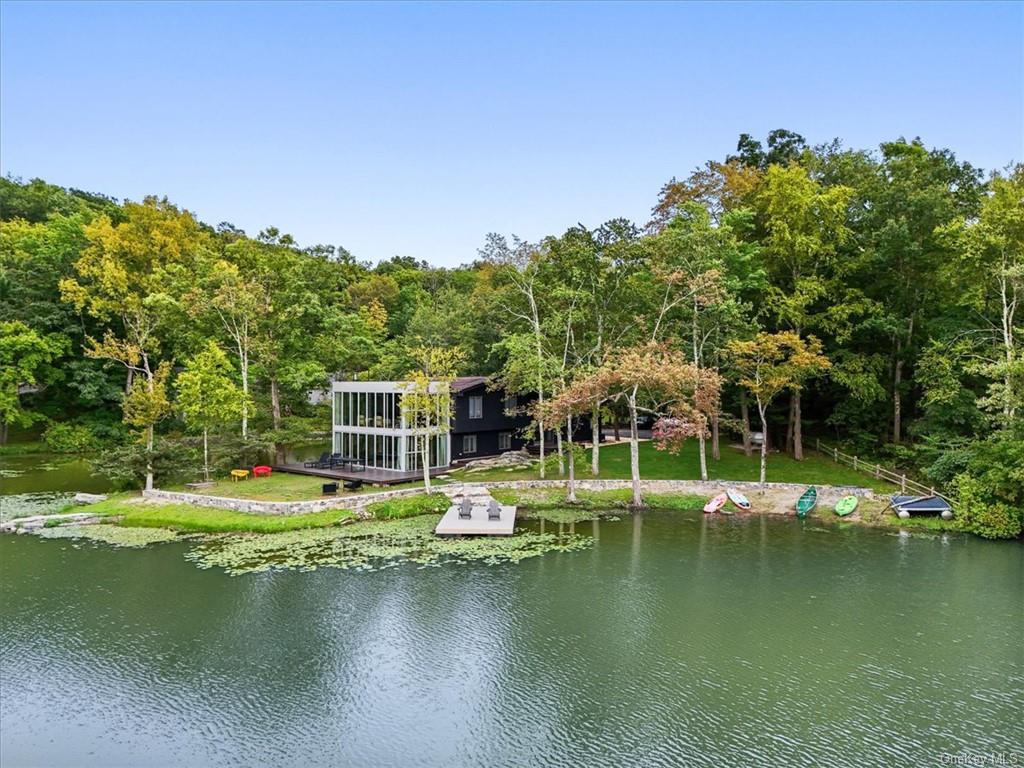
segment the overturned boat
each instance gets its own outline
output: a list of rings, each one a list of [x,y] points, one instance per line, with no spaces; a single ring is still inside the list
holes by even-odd
[[[906,518],[913,514],[939,514],[944,519],[951,519],[953,515],[952,508],[948,501],[939,496],[917,496],[895,495],[891,497],[890,505],[897,513],[899,517]]]

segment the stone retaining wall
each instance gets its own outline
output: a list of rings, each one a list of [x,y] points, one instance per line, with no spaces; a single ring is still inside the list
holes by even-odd
[[[262,515],[284,515],[303,514],[334,509],[350,509],[359,513],[367,505],[382,500],[416,495],[423,492],[421,487],[339,497],[330,497],[305,501],[263,501],[159,490],[143,491],[144,498],[171,503],[182,503]],[[808,486],[794,483],[767,483],[762,487],[758,482],[749,481],[642,480],[641,486],[644,493],[690,493],[709,496],[720,492],[727,487],[753,492],[764,490],[801,492]],[[463,494],[466,490],[565,488],[566,480],[522,480],[454,483],[437,487],[438,491],[451,495]],[[851,486],[818,486],[820,500],[825,501],[850,494],[871,499],[875,495],[871,489]],[[631,480],[591,480],[576,481],[577,490],[596,491],[632,488]]]
[[[261,515],[290,515],[311,513],[335,509],[349,509],[358,512],[368,504],[387,499],[416,495],[424,492],[420,488],[385,491],[375,493],[336,497],[329,497],[305,501],[266,501],[214,496],[195,493],[177,492],[154,489],[142,492],[145,498],[169,503],[181,503],[216,508]]]

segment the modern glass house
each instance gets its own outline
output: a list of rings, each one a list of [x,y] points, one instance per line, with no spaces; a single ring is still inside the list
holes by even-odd
[[[332,384],[333,451],[373,469],[400,472],[422,471],[421,458],[413,431],[405,421],[401,411],[401,396],[408,383],[392,381],[337,381]],[[502,391],[488,390],[486,377],[459,377],[449,384],[454,415],[449,433],[434,435],[431,440],[430,469],[442,469],[458,462],[521,448],[526,443],[521,431],[529,422],[515,396],[506,396]]]

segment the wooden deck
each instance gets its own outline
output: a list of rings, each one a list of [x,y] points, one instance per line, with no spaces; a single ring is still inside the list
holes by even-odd
[[[435,529],[435,534],[444,536],[451,535],[491,535],[508,536],[513,534],[517,507],[513,506],[501,506],[500,520],[489,520],[487,506],[473,506],[470,519],[459,519],[459,504],[453,504],[439,522]]]
[[[346,468],[322,469],[309,468],[303,467],[302,463],[292,463],[272,466],[272,471],[319,477],[329,480],[362,480],[365,484],[374,485],[391,485],[412,482],[421,481],[423,476],[421,471],[404,472],[367,468],[363,470],[354,470]],[[429,472],[432,478],[448,473],[446,469],[436,469]]]

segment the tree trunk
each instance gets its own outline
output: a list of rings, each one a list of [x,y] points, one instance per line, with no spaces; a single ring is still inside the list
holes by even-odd
[[[793,456],[795,460],[802,461],[804,457],[802,443],[802,394],[801,390],[796,390],[793,394]]]
[[[639,464],[638,421],[635,399],[635,395],[629,399],[630,437],[630,448],[632,491],[632,506],[638,508],[643,506],[640,483]]]
[[[599,459],[600,439],[601,435],[600,430],[600,412],[599,405],[595,404],[591,413],[592,449],[591,474],[595,477],[599,475]]]
[[[719,414],[715,413],[712,417],[711,422],[712,452],[712,456],[715,461],[720,460],[720,446],[719,423]]]
[[[620,427],[619,418],[617,413],[614,418],[613,424],[614,434],[614,438],[617,443],[620,441]]]
[[[893,401],[893,425],[892,442],[898,444],[901,440],[901,397],[900,390],[902,378],[903,360],[896,360],[894,368]]]
[[[574,504],[577,500],[575,486],[575,470],[572,431],[572,416],[567,416],[567,437],[568,459],[568,487],[567,501]]]
[[[693,304],[691,329],[692,331],[692,344],[693,364],[699,375],[701,366],[700,348],[699,339],[699,302],[695,295]],[[702,481],[708,480],[707,471],[705,425],[701,425],[701,430],[698,435],[700,471],[700,477]]]
[[[555,430],[556,444],[556,449],[558,460],[559,476],[564,476],[565,472],[565,467],[562,436],[560,427]]]
[[[241,428],[243,440],[247,438],[248,424],[248,408],[249,392],[248,369],[248,358],[246,353],[240,356],[241,380],[244,399],[242,407],[242,415]]]
[[[766,472],[767,450],[768,446],[767,437],[766,408],[759,403],[758,406],[762,429],[765,439],[762,440],[760,455],[760,483],[762,487],[766,484]]]
[[[785,439],[784,451],[792,456],[793,451],[794,431],[795,403],[795,392],[791,392],[790,396],[788,418]]]
[[[545,479],[545,438],[544,421],[541,419],[538,423],[539,445],[539,476],[541,480]]]
[[[430,469],[429,450],[430,430],[429,426],[430,420],[429,409],[425,415],[426,427],[424,435],[422,435],[421,452],[421,462],[423,470],[425,492],[430,494]]]
[[[153,490],[154,486],[154,472],[152,462],[152,455],[154,447],[155,437],[155,428],[153,424],[150,424],[147,429],[147,446],[146,467],[145,490]],[[146,362],[147,378],[147,385],[150,396],[152,397],[155,391],[154,377],[149,368],[148,361]]]
[[[270,384],[270,388],[272,415],[272,424],[275,431],[281,428],[281,411],[279,387],[276,379],[271,379]],[[284,445],[275,440],[274,446],[276,459],[280,463],[284,464],[285,452]]]
[[[203,433],[203,443],[204,465],[204,480],[208,483],[210,479],[209,466],[208,439],[208,428],[204,426]]]
[[[8,440],[8,433],[9,431],[7,422],[0,422],[0,445],[6,445]]]
[[[147,441],[146,445],[147,449],[146,464],[145,490],[153,490],[154,486],[154,473],[152,463],[152,454],[154,446],[154,426],[150,425],[147,429]]]
[[[740,402],[742,429],[742,438],[744,454],[748,457],[752,457],[752,448],[749,410],[746,392],[741,390],[740,395]]]

